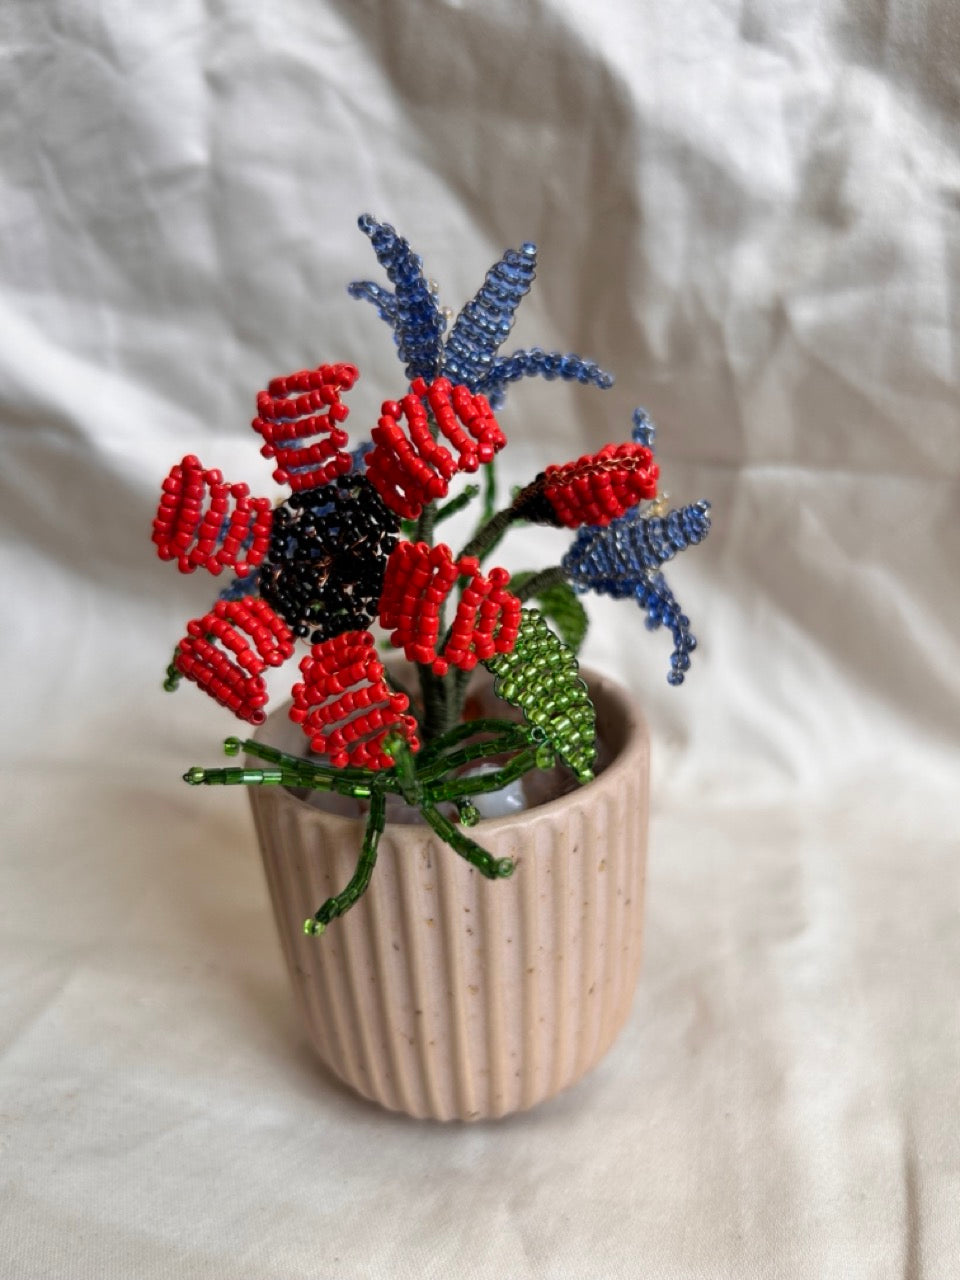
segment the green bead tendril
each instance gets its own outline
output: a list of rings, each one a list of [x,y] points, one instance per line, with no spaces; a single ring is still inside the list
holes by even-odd
[[[497,718],[488,717],[462,722],[441,736],[425,744],[417,758],[419,771],[422,775],[425,765],[432,762],[435,757],[465,739],[484,733],[508,733],[524,726],[519,726],[513,721]]]
[[[434,761],[418,772],[419,779],[426,786],[450,776],[450,774],[475,762],[526,748],[530,743],[529,729],[525,726],[514,726],[514,732],[497,736],[482,742],[469,744]]]
[[[332,790],[342,794],[365,798],[369,796],[374,775],[371,771],[360,768],[337,768],[316,764],[254,740],[245,740],[240,743],[240,749],[246,754],[275,763],[296,774],[299,780],[294,785],[301,788],[311,789]],[[234,754],[233,745],[237,739],[226,739],[224,749],[227,754]]]
[[[353,906],[367,889],[376,863],[379,841],[385,825],[386,803],[384,789],[378,786],[374,789],[370,798],[370,806],[361,850],[352,879],[341,893],[325,901],[315,914],[304,922],[304,932],[309,936],[317,936],[323,933],[331,920],[343,914]]]
[[[440,838],[446,842],[458,854],[489,879],[506,878],[513,874],[514,862],[508,858],[497,859],[475,842],[458,830],[433,806],[425,803],[421,807],[422,816]]]
[[[512,761],[495,771],[468,777],[453,778],[446,782],[440,782],[429,788],[428,797],[430,802],[454,801],[470,795],[487,793],[500,790],[518,779],[535,766],[536,760],[536,750],[531,748],[518,753]]]
[[[555,634],[536,610],[524,609],[516,645],[511,653],[494,657],[483,664],[495,675],[494,691],[499,697],[522,710],[528,722],[543,730],[548,743],[582,783],[591,780],[596,756],[595,713],[574,654]]]
[[[297,786],[298,782],[297,777],[282,769],[255,769],[233,768],[207,769],[195,765],[182,776],[189,785],[276,785]]]
[[[180,649],[178,645],[174,651],[170,663],[166,669],[165,676],[163,683],[163,689],[168,692],[175,692],[178,688],[182,679],[182,674],[175,665],[180,653]]]
[[[364,836],[354,875],[341,893],[328,900],[303,924],[306,935],[319,936],[333,919],[350,909],[367,889],[375,866],[380,837],[385,825],[386,795],[396,794],[418,808],[433,832],[488,879],[506,878],[514,872],[514,862],[508,858],[496,858],[461,831],[439,811],[437,805],[454,803],[462,826],[474,826],[481,816],[470,796],[500,790],[553,754],[542,727],[486,717],[456,727],[415,757],[403,735],[395,732],[384,739],[384,750],[395,759],[392,770],[340,769],[314,764],[263,743],[231,736],[224,740],[223,751],[229,757],[248,756],[264,761],[266,767],[191,768],[183,777],[190,785],[281,785],[288,788],[332,791],[370,801]],[[513,758],[496,770],[471,777],[451,776],[475,761],[514,752]]]
[[[469,827],[475,826],[480,821],[480,813],[476,806],[467,800],[457,800],[458,820],[461,825]]]

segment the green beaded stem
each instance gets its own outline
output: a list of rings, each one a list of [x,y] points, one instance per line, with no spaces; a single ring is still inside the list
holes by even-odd
[[[485,483],[483,505],[481,517],[481,522],[486,523],[492,518],[496,505],[497,483],[496,462],[492,460],[484,466],[484,477]]]
[[[438,525],[469,505],[480,493],[480,486],[476,484],[468,484],[462,492],[441,507],[437,509],[433,524]]]
[[[384,752],[394,760],[394,769],[393,780],[399,792],[410,807],[418,807],[424,790],[417,774],[416,761],[405,738],[397,733],[392,733],[385,738],[382,745]]]
[[[568,583],[567,575],[561,566],[557,565],[535,573],[515,574],[511,579],[511,591],[522,601],[537,597],[541,592],[561,583]]]
[[[595,713],[574,654],[555,634],[536,610],[524,609],[516,645],[511,653],[494,657],[483,664],[495,677],[494,689],[496,694],[510,704],[520,708],[529,723],[542,729],[548,742],[581,782],[589,781],[593,776],[592,768],[596,757]]]
[[[459,554],[458,559],[467,556],[474,556],[482,561],[497,545],[513,522],[520,518],[512,508],[504,508],[490,518],[481,526]]]
[[[183,780],[191,785],[277,785],[296,786],[301,785],[297,776],[283,769],[248,769],[236,767],[209,769],[198,766],[194,766],[183,775]]]
[[[336,769],[315,764],[254,740],[242,740],[232,737],[225,740],[224,749],[226,754],[233,756],[243,753],[282,766],[291,777],[291,781],[285,784],[297,788],[330,791],[358,798],[367,798],[371,793],[373,773],[369,770],[354,768]]]
[[[180,648],[178,644],[174,649],[170,664],[167,666],[162,688],[167,692],[175,692],[178,688],[183,677],[181,672],[177,668],[175,664],[180,653]]]
[[[304,922],[304,931],[309,937],[322,934],[331,920],[343,914],[353,906],[367,889],[376,863],[379,840],[385,826],[386,800],[383,787],[375,787],[371,795],[369,811],[361,850],[352,879],[341,893],[325,901],[314,915]]]
[[[183,777],[191,785],[282,785],[288,788],[330,791],[370,801],[363,841],[353,877],[341,893],[327,900],[304,924],[304,932],[314,937],[323,933],[330,921],[349,910],[367,889],[376,863],[379,841],[386,822],[386,795],[396,793],[418,809],[433,832],[489,880],[511,876],[515,866],[510,858],[496,858],[460,830],[439,811],[438,804],[455,804],[461,824],[472,827],[479,819],[479,812],[469,796],[501,790],[534,767],[545,764],[544,731],[536,726],[486,717],[456,727],[416,757],[402,734],[394,733],[384,740],[384,750],[395,759],[393,770],[334,769],[314,764],[256,740],[228,737],[222,745],[227,756],[250,755],[273,767],[255,769],[237,766],[215,769],[193,767]],[[492,772],[472,777],[450,777],[452,773],[478,760],[512,751],[518,753],[506,764]],[[490,735],[480,742],[467,741],[479,734]]]
[[[432,802],[437,803],[447,800],[455,802],[465,796],[498,791],[521,777],[536,766],[538,748],[530,748],[519,753],[511,762],[494,772],[470,777],[454,778],[429,789],[429,798]]]
[[[418,764],[421,772],[425,764],[432,761],[435,756],[449,749],[465,739],[481,733],[499,733],[510,732],[520,727],[513,721],[490,717],[486,717],[460,723],[440,737],[425,745],[418,756]]]
[[[578,595],[570,584],[568,576],[562,566],[556,565],[540,572],[522,572],[512,575],[509,586],[512,593],[523,602],[536,598],[539,611],[553,626],[564,643],[576,653],[580,650],[588,629],[588,617]]]
[[[317,775],[349,781],[370,782],[371,770],[353,767],[336,768],[316,764],[298,756],[291,755],[273,747],[255,740],[241,740],[234,738],[227,738],[224,743],[225,754],[236,755],[242,753],[280,764],[289,769],[300,771],[312,776]]]
[[[489,879],[506,878],[513,874],[514,862],[508,858],[496,859],[487,851],[456,828],[439,811],[427,803],[421,806],[421,814],[437,835],[457,853]]]
[[[470,744],[432,763],[418,771],[418,775],[424,786],[431,786],[437,781],[449,777],[451,773],[478,761],[530,747],[529,729],[525,727],[520,733],[494,738],[481,743]]]

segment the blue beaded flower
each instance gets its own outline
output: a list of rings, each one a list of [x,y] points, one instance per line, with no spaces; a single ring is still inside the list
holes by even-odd
[[[394,293],[370,281],[355,281],[348,287],[351,296],[372,301],[381,319],[390,324],[411,381],[418,376],[430,379],[442,373],[453,382],[466,385],[472,392],[484,394],[495,409],[503,403],[507,384],[528,376],[538,375],[609,388],[614,377],[576,354],[547,353],[538,347],[520,349],[505,357],[497,354],[512,329],[519,302],[528,293],[536,274],[536,246],[526,241],[519,250],[509,250],[491,267],[475,297],[462,308],[444,341],[445,320],[422,273],[422,261],[389,224],[376,222],[370,215],[362,215],[358,225],[370,237],[380,263],[395,286]]]
[[[639,506],[604,527],[583,527],[560,563],[578,592],[591,590],[618,598],[635,597],[647,614],[646,625],[652,630],[666,624],[672,632],[675,645],[668,682],[680,685],[690,665],[689,655],[697,645],[689,629],[689,623],[660,571],[661,566],[687,547],[701,542],[710,530],[710,503],[700,502],[670,512],[664,517],[642,515]],[[653,428],[645,416],[642,425],[646,439],[652,438]]]

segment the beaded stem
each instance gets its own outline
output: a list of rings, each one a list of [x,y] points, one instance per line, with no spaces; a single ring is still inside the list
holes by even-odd
[[[458,558],[472,556],[482,560],[495,546],[514,520],[518,518],[517,513],[511,508],[504,508],[487,521],[476,533],[463,549]]]
[[[429,740],[439,733],[446,721],[446,691],[443,681],[434,675],[428,664],[417,663],[423,708],[423,732],[425,740]],[[426,503],[416,523],[414,542],[432,546],[437,513],[436,503]],[[431,414],[429,420],[431,434],[437,435],[438,429]]]
[[[519,732],[491,739],[481,743],[474,743],[450,753],[426,768],[418,769],[418,777],[434,800],[441,794],[433,784],[439,782],[441,789],[447,785],[442,781],[459,769],[480,760],[486,759],[530,746],[529,731],[524,728]],[[497,790],[500,784],[495,783],[485,790]],[[457,795],[460,791],[454,790],[451,795]],[[495,775],[484,775],[485,779]]]
[[[438,524],[465,508],[480,492],[480,485],[470,484],[460,494],[436,510],[434,518],[434,525]],[[493,467],[491,462],[487,467]]]
[[[402,735],[394,733],[384,739],[383,749],[394,761],[394,776],[399,792],[408,804],[415,808],[420,802],[423,788],[418,777],[416,763],[414,756]]]
[[[541,593],[549,588],[569,581],[568,576],[561,565],[552,566],[533,575],[520,586],[514,588],[513,593],[522,601],[537,597]]]
[[[269,769],[248,769],[237,767],[210,769],[194,766],[183,775],[183,780],[190,785],[277,785],[296,786],[300,785],[299,777],[281,768]]]
[[[516,755],[514,759],[495,772],[463,778],[453,778],[430,789],[430,798],[435,802],[457,799],[464,796],[498,791],[514,782],[536,766],[538,748],[530,747]]]
[[[424,707],[423,728],[424,739],[428,741],[433,740],[441,734],[447,723],[447,687],[443,678],[435,676],[430,665],[421,663],[417,667],[419,674]]]
[[[293,785],[297,787],[332,791],[360,798],[366,798],[371,792],[371,771],[364,769],[326,767],[286,753],[257,741],[228,738],[224,744],[225,753],[229,755],[245,754],[280,765],[297,778]]]
[[[456,723],[461,717],[470,679],[471,673],[457,669],[454,674],[452,685],[450,703],[450,714],[449,723]]]
[[[328,923],[351,908],[367,889],[376,863],[379,840],[385,825],[386,804],[383,789],[377,786],[371,794],[369,811],[361,850],[352,879],[341,893],[325,901],[315,914],[304,922],[304,932],[309,936],[317,936],[323,933]]]
[[[497,484],[496,463],[492,461],[485,466],[485,486],[483,507],[481,517],[481,522],[486,523],[492,518],[495,512],[496,504]]]
[[[180,648],[178,644],[174,649],[171,660],[166,669],[165,676],[162,687],[167,692],[174,692],[178,689],[182,679],[182,674],[178,669],[176,665],[180,652]]]
[[[428,804],[423,804],[420,811],[425,820],[440,838],[488,879],[506,878],[513,874],[514,862],[508,858],[496,859],[487,851],[460,831],[437,810]]]
[[[449,749],[465,739],[481,733],[504,733],[525,728],[510,720],[488,717],[460,723],[424,747],[419,756],[419,766],[422,773],[426,766],[432,763],[435,756]]]

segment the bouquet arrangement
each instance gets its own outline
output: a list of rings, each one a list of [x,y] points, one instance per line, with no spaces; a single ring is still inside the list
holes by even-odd
[[[653,426],[643,410],[635,410],[630,439],[544,470],[498,507],[495,458],[508,442],[497,416],[509,384],[532,374],[608,388],[614,379],[589,360],[534,348],[499,354],[536,272],[535,245],[506,251],[456,318],[441,308],[419,258],[391,226],[365,215],[359,220],[392,287],[361,280],[348,286],[353,296],[370,301],[392,329],[407,380],[400,400],[386,400],[368,441],[350,450],[344,399],[359,375],[355,365],[334,362],[275,379],[259,394],[253,425],[287,495],[277,506],[187,455],[166,477],[152,532],[158,555],[183,571],[233,575],[208,613],[188,623],[166,674],[168,691],[186,678],[252,726],[265,720],[265,670],[293,659],[298,641],[306,644],[289,714],[305,733],[303,756],[287,754],[256,740],[226,739],[225,753],[256,758],[264,767],[191,768],[183,777],[192,785],[275,785],[349,795],[366,801],[366,823],[355,872],[348,885],[305,922],[306,933],[317,934],[358,900],[371,880],[390,795],[401,796],[452,849],[490,879],[511,875],[512,861],[494,858],[465,832],[478,821],[477,798],[560,761],[581,783],[591,780],[596,757],[595,714],[575,656],[587,628],[580,595],[590,590],[637,601],[651,630],[665,625],[674,637],[668,681],[682,684],[696,641],[661,569],[676,553],[702,540],[711,527],[708,502],[668,510],[659,492]],[[519,521],[575,531],[560,564],[519,575],[486,565],[502,537]],[[512,717],[463,716],[470,674],[479,663],[493,675],[496,696],[515,710]],[[434,536],[445,520],[473,503],[480,509],[474,534],[457,554]],[[371,626],[377,623],[417,670],[417,688],[404,687],[382,660]],[[450,490],[461,474],[478,476],[454,493]]]

